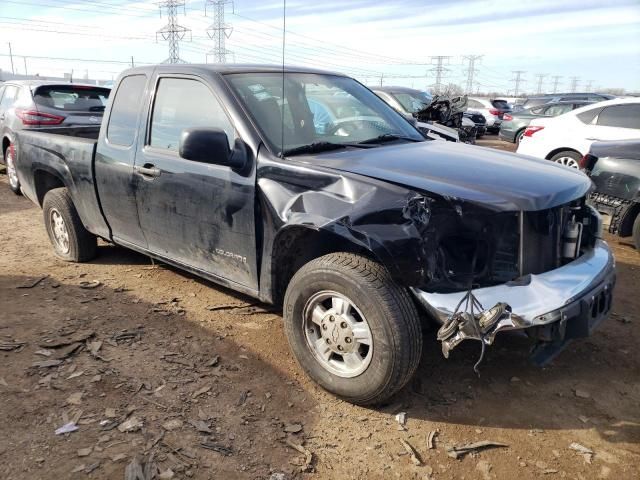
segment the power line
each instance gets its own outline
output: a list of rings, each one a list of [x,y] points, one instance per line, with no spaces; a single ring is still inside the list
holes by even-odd
[[[512,71],[512,72],[515,76],[516,77],[510,80],[514,82],[514,97],[518,98],[517,97],[520,92],[520,84],[526,81],[522,77],[522,75],[526,73],[526,71],[516,70],[518,71]]]
[[[475,63],[481,59],[484,55],[467,55],[462,58],[468,61],[468,66],[466,71],[467,75],[466,86],[465,93],[469,94],[472,93],[473,88],[473,84],[474,74],[478,71],[475,68]]]
[[[548,74],[536,74],[537,82],[537,89],[536,93],[538,94],[542,94],[543,87],[543,83],[544,79]]]
[[[580,77],[578,76],[574,76],[570,77],[571,82],[570,85],[570,91],[571,93],[575,93],[577,90],[578,83],[580,79]]]
[[[555,75],[552,78],[554,79],[553,84],[553,92],[551,93],[557,93],[559,82],[562,77],[563,76]]]
[[[167,12],[168,22],[164,27],[157,31],[156,36],[160,34],[163,39],[168,42],[169,48],[169,56],[164,63],[186,63],[179,57],[179,41],[183,40],[188,32],[190,34],[190,29],[182,26],[177,23],[178,9],[181,6],[184,10],[185,0],[165,0],[159,3],[160,10],[162,13],[162,8],[166,8]]]
[[[436,66],[427,72],[433,72],[435,76],[434,90],[436,94],[439,94],[441,91],[443,75],[451,70],[445,67],[444,66],[444,62],[448,62],[451,57],[449,56],[431,56],[430,58],[432,66],[434,63]]]
[[[226,49],[226,41],[230,36],[234,28],[225,23],[225,9],[226,5],[231,5],[233,11],[234,7],[233,0],[206,0],[205,7],[205,17],[207,12],[207,6],[212,6],[213,10],[213,23],[207,29],[207,35],[214,40],[214,48],[207,53],[207,57],[210,55],[214,57],[214,61],[218,63],[226,63],[226,58],[227,54],[232,54],[232,52]]]

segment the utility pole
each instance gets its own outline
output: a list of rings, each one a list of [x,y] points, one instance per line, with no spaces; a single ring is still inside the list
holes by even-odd
[[[593,83],[593,80],[589,80],[586,85],[585,90],[587,93],[591,92]]]
[[[26,56],[23,56],[23,60],[24,64],[25,75],[28,75],[27,65]]]
[[[476,61],[480,61],[483,55],[467,55],[463,56],[463,60],[468,60],[468,66],[466,71],[467,75],[466,87],[465,92],[467,94],[471,94],[473,90],[473,82],[474,74],[478,71],[475,67]]]
[[[381,88],[383,86],[384,74],[385,73],[381,73],[380,78],[380,84]]]
[[[435,76],[434,90],[437,95],[441,92],[442,82],[443,77],[445,73],[451,70],[445,67],[444,66],[444,61],[448,62],[451,57],[449,56],[430,56],[431,64],[436,66],[428,71],[433,72]]]
[[[214,62],[219,63],[226,63],[226,55],[233,53],[226,49],[226,39],[230,38],[233,31],[232,27],[225,23],[225,7],[231,4],[232,13],[234,8],[233,0],[206,0],[205,5],[205,17],[207,14],[207,6],[213,7],[213,23],[207,29],[207,34],[214,42],[214,48],[207,53],[206,58],[210,55],[214,57]]]
[[[542,94],[543,87],[542,89],[542,87],[544,79],[547,75],[548,74],[536,74],[537,82],[537,94]]]
[[[156,42],[159,34],[164,41],[168,41],[169,47],[169,56],[163,63],[186,63],[179,56],[179,41],[183,40],[188,32],[190,34],[190,29],[182,26],[177,23],[178,9],[181,6],[184,10],[185,0],[164,0],[158,3],[161,13],[163,8],[167,10],[168,24],[156,32]]]
[[[515,86],[514,87],[514,97],[518,98],[518,94],[520,93],[520,84],[526,81],[521,76],[527,72],[519,70],[517,71],[512,71],[512,72],[515,76],[516,77],[510,80],[514,82]]]
[[[134,58],[135,57],[131,56],[131,67],[134,68],[135,66],[134,62]]]
[[[559,82],[559,81],[562,77],[563,76],[556,75],[552,77],[554,79],[553,86],[553,92],[551,93],[557,93]]]
[[[13,59],[11,43],[9,42],[8,41],[9,53],[11,64],[12,74],[15,74]]]
[[[580,77],[578,76],[574,76],[570,77],[571,82],[570,87],[570,91],[571,93],[575,93],[577,90],[577,86],[580,79]]]

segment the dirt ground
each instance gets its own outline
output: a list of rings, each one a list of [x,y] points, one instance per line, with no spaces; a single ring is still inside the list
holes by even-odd
[[[640,479],[640,255],[628,244],[611,238],[619,272],[613,316],[590,338],[572,343],[549,367],[538,369],[527,362],[528,343],[519,337],[502,336],[489,351],[478,378],[471,369],[479,353],[478,344],[461,345],[444,361],[433,330],[425,331],[425,352],[416,378],[385,408],[360,408],[335,399],[306,378],[289,353],[279,313],[246,309],[252,300],[167,266],[152,264],[148,258],[115,246],[101,244],[98,259],[86,264],[69,264],[55,258],[44,230],[40,209],[9,191],[2,174],[0,188],[0,479],[124,479],[126,468],[137,460],[159,469],[159,478],[230,479],[505,479],[521,478]],[[508,445],[455,459],[447,455],[447,447],[486,440]],[[75,420],[77,431],[56,435],[55,430]],[[408,442],[417,453],[416,465],[400,440]],[[570,448],[572,442],[592,450],[593,456]],[[406,425],[402,428],[394,417],[406,411]],[[429,435],[435,431],[434,449],[429,448]]]

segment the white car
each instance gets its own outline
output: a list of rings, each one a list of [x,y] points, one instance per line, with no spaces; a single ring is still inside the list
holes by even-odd
[[[640,138],[640,98],[627,98],[625,99],[616,99],[600,102],[583,107],[553,118],[546,118],[534,119],[526,129],[517,150],[517,153],[554,161],[573,168],[579,168],[580,159],[589,151],[591,144],[597,141],[610,141]]]
[[[503,118],[505,112],[510,112],[512,109],[510,105],[506,100],[498,99],[491,100],[482,98],[472,97],[468,97],[467,111],[472,111],[480,113],[486,118],[486,127],[488,131],[498,131],[502,122]]]

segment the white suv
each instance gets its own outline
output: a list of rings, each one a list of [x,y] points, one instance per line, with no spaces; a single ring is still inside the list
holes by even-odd
[[[526,129],[516,153],[518,153],[551,160],[573,168],[579,168],[579,161],[588,151],[592,143],[596,141],[610,141],[640,138],[640,98],[627,98],[610,100],[589,105],[553,118],[546,118],[534,119]]]

